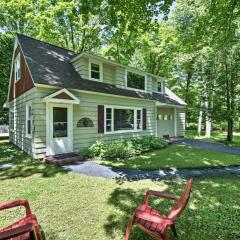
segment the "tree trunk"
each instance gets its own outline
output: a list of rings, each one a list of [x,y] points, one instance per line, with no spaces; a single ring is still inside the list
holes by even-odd
[[[228,118],[228,128],[227,131],[228,129],[227,134],[227,140],[231,142],[233,138],[233,120],[230,116],[230,118]]]
[[[203,112],[201,107],[200,107],[198,119],[198,122],[197,135],[199,138],[201,135],[201,130],[202,120],[202,116]]]
[[[205,102],[206,112],[205,127],[205,135],[206,137],[210,137],[211,135],[211,124],[212,126],[211,121],[211,115],[209,111],[209,106],[208,101]]]

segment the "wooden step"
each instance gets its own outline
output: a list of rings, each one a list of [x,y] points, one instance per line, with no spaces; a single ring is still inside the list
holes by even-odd
[[[64,165],[73,164],[79,161],[83,161],[84,160],[84,156],[77,153],[68,153],[64,154],[60,154],[47,156],[44,157],[44,161],[50,164],[51,164],[60,165],[58,166]]]

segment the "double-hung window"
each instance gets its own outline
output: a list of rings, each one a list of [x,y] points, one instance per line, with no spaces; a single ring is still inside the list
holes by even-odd
[[[107,107],[109,106],[105,107],[105,133],[120,132],[137,131],[142,130],[142,109],[134,108],[118,107],[114,106],[114,107],[111,106]]]
[[[20,80],[21,76],[20,60],[20,54],[18,54],[15,59],[14,64],[15,81],[16,81]]]
[[[102,81],[102,64],[97,62],[90,61],[89,64],[89,77],[91,80]]]
[[[146,89],[146,76],[144,75],[138,74],[133,72],[127,71],[126,76],[126,84],[127,88],[135,89],[143,91],[147,90]]]
[[[26,136],[28,137],[32,137],[32,106],[29,104],[27,104],[26,107]]]

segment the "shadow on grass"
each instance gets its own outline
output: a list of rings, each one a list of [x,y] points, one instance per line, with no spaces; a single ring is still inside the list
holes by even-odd
[[[58,167],[51,165],[46,164],[38,160],[34,160],[29,157],[28,155],[12,144],[7,142],[0,142],[0,180],[23,177],[28,177],[35,174],[41,174],[42,177],[52,177],[54,176],[58,173],[66,174],[65,170],[64,172],[60,167]]]
[[[114,232],[120,231],[124,235],[126,230],[127,224],[129,219],[132,215],[137,206],[144,201],[145,194],[148,189],[143,188],[135,190],[131,188],[127,188],[117,187],[111,194],[108,200],[108,204],[114,206],[117,212],[112,214],[108,216],[108,222],[105,226],[105,230],[108,235],[114,238]],[[148,235],[144,233],[139,229],[133,227],[131,233],[131,239],[152,239]],[[165,207],[169,208],[172,204],[166,203],[162,206],[160,203],[160,210],[158,205],[156,208],[162,212],[166,213],[166,209],[162,209]],[[150,199],[150,204],[152,205],[156,203],[155,199]],[[170,233],[171,239],[175,239],[174,238],[170,231]],[[123,182],[116,182],[122,186]],[[167,190],[167,186],[165,184],[165,190]]]
[[[222,239],[240,239],[240,231],[237,230],[239,225],[238,218],[240,207],[238,201],[238,196],[240,184],[239,181],[239,176],[232,176],[234,177],[209,178],[195,179],[193,185],[193,190],[190,197],[190,201],[187,207],[176,223],[179,239],[197,240],[198,239],[217,239],[220,235]],[[114,232],[120,231],[124,236],[128,221],[136,207],[143,201],[147,189],[139,188],[135,190],[131,188],[123,188],[122,185],[113,190],[107,203],[117,209],[108,216],[108,222],[105,226],[105,232],[114,239]],[[156,187],[155,183],[160,186],[165,185],[164,191],[180,196],[185,185],[185,181],[161,181],[159,182],[153,181],[153,185],[156,191]],[[151,198],[150,205],[164,213],[167,214],[169,209],[172,204],[170,201],[160,200],[156,198]],[[140,230],[134,227],[133,226],[130,239],[151,239]],[[170,239],[174,239],[173,233],[169,232]],[[162,192],[162,187],[158,189]],[[232,223],[229,225],[229,220]]]

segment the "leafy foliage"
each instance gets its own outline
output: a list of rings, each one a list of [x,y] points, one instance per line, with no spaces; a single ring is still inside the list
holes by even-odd
[[[139,154],[152,151],[161,149],[166,147],[167,143],[162,139],[157,138],[150,136],[145,136],[141,138],[134,138],[126,140],[120,140],[112,141],[112,142],[100,140],[88,148],[87,152],[84,152],[87,156],[93,158],[98,157],[96,158],[111,159],[124,159],[129,158],[135,155],[139,155]]]

